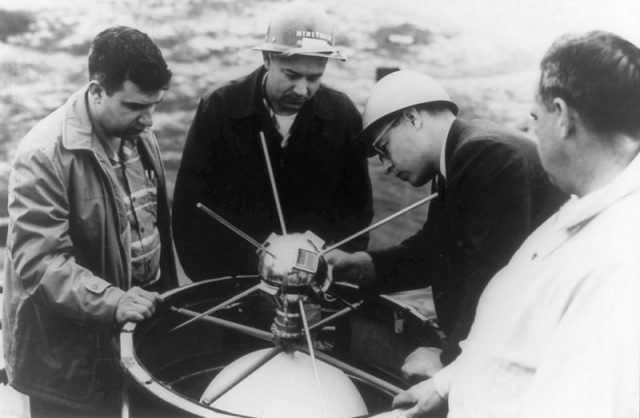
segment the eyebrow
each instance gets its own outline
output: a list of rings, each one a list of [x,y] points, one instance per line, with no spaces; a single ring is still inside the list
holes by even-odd
[[[146,107],[156,105],[160,103],[164,100],[164,97],[159,100],[154,102],[148,103],[139,102],[135,101],[122,101],[123,104],[127,106],[133,106]]]
[[[292,69],[284,69],[284,71],[292,75],[299,76],[308,77],[306,78],[321,77],[324,73],[325,72],[320,72],[308,74],[304,74],[300,72],[296,71]]]

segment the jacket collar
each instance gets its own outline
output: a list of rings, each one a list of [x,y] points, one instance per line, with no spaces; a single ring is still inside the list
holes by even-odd
[[[71,96],[67,101],[65,105],[65,115],[62,133],[62,145],[66,148],[71,150],[78,149],[92,149],[92,140],[93,130],[89,114],[87,101],[88,89],[89,85],[87,84],[80,90]]]
[[[468,123],[461,119],[455,118],[451,126],[444,145],[444,157],[443,159],[445,167],[450,167],[450,163],[454,153],[458,146],[461,137],[464,130],[468,127]]]
[[[255,115],[268,115],[268,111],[265,107],[263,101],[262,81],[266,73],[264,66],[261,66],[240,80],[240,84],[248,90],[243,92],[229,101],[229,114],[232,119],[240,119]],[[311,108],[316,116],[326,119],[334,119],[336,115],[334,110],[331,105],[327,100],[318,100],[318,94],[324,94],[325,86],[321,85],[315,95],[300,109],[299,113],[304,113],[309,112]]]
[[[65,104],[66,110],[62,132],[62,145],[69,150],[89,150],[94,152],[105,159],[108,157],[93,126],[89,115],[88,98],[88,93],[89,83],[80,90],[71,96]],[[148,150],[148,142],[153,135],[150,129],[146,128],[139,136],[141,141]]]

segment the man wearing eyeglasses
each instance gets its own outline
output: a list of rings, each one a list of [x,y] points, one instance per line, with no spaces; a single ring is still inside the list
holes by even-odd
[[[484,120],[466,121],[456,117],[458,109],[441,86],[429,76],[411,71],[398,71],[383,78],[374,88],[365,108],[364,129],[360,135],[371,146],[370,155],[377,154],[387,166],[387,172],[415,186],[422,186],[431,180],[433,191],[439,196],[430,204],[428,218],[422,229],[399,245],[377,251],[348,253],[338,250],[328,253],[327,260],[334,268],[334,279],[351,281],[380,293],[431,286],[439,325],[447,338],[443,348],[421,347],[407,357],[401,371],[410,379],[424,379],[455,359],[460,351],[458,343],[467,336],[479,297],[487,282],[509,259],[527,235],[560,206],[565,196],[551,184],[540,163],[535,144],[522,134]]]
[[[502,417],[535,418],[636,418],[640,416],[640,252],[640,64],[640,47],[610,32],[593,31],[588,33],[562,35],[550,46],[540,63],[539,76],[531,112],[542,164],[553,182],[573,197],[530,235],[503,269],[493,277],[480,298],[475,319],[460,356],[431,379],[421,382],[396,396],[392,406],[400,408],[385,416],[397,418],[431,417],[446,405],[450,417],[463,418]]]

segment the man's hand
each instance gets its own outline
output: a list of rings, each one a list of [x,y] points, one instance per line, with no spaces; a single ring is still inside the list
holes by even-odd
[[[163,301],[159,293],[146,291],[138,287],[133,287],[125,293],[118,303],[116,310],[115,317],[118,325],[128,321],[139,322],[152,316],[155,312],[156,305]]]
[[[446,405],[446,400],[440,396],[436,389],[432,379],[428,379],[413,386],[407,390],[397,395],[393,400],[392,408],[405,408],[404,415],[397,415],[403,418],[419,418],[440,417]]]
[[[401,369],[403,376],[411,381],[424,380],[433,376],[437,372],[443,368],[443,366],[440,359],[441,349],[433,347],[420,347],[407,356]]]
[[[329,252],[324,256],[328,264],[333,267],[333,276],[335,281],[347,281],[359,285],[366,284],[370,284],[374,281],[375,273],[372,258],[368,253],[363,251],[352,253],[348,253],[337,249]]]

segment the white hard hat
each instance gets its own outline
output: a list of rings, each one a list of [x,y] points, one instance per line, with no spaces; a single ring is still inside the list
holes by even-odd
[[[264,42],[252,49],[270,52],[281,53],[287,55],[299,55],[316,56],[344,61],[346,57],[335,48],[332,24],[326,13],[319,7],[309,2],[303,1],[294,1],[284,5],[270,21]]]
[[[455,116],[458,112],[458,108],[440,84],[432,78],[424,74],[415,71],[401,70],[392,73],[382,78],[373,88],[370,96],[365,106],[363,117],[363,129],[358,136],[362,140],[370,143],[371,138],[375,131],[382,126],[384,121],[397,112],[410,107],[422,104],[441,104],[451,110]]]

